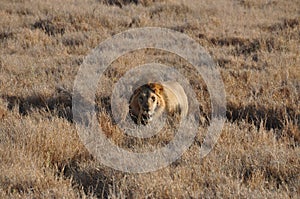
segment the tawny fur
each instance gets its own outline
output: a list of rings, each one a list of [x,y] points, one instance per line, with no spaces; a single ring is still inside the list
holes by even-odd
[[[137,124],[141,124],[141,123],[145,125],[153,119],[157,119],[165,111],[169,115],[173,115],[179,113],[181,118],[183,118],[187,115],[188,109],[188,102],[187,97],[184,90],[180,84],[176,82],[164,82],[160,83],[149,83],[142,86],[135,90],[130,100],[130,113],[132,117]]]

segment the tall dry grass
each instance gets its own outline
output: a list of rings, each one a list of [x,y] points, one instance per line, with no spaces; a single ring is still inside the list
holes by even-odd
[[[299,12],[300,2],[296,0],[286,1],[266,0],[202,1],[160,0],[128,1],[123,0],[99,1],[90,0],[78,1],[71,0],[63,1],[54,0],[50,1],[2,0],[0,10],[0,198],[182,198],[298,198],[300,193],[300,132],[299,113],[300,73],[299,69],[300,17]],[[201,44],[211,55],[217,64],[222,76],[226,90],[227,110],[227,119],[220,138],[212,151],[203,159],[199,159],[199,150],[205,136],[211,110],[208,92],[205,83],[186,61],[175,55],[157,50],[141,50],[122,56],[111,65],[100,81],[96,99],[101,125],[107,136],[116,144],[129,150],[159,147],[169,141],[170,137],[162,135],[146,141],[131,138],[123,134],[111,120],[109,103],[112,87],[127,70],[144,63],[155,62],[170,65],[181,71],[189,81],[196,94],[203,121],[193,144],[178,160],[167,167],[152,173],[141,174],[123,173],[101,165],[85,148],[78,136],[72,117],[72,88],[76,74],[85,56],[101,42],[113,35],[129,28],[155,26],[169,28],[186,34]]]

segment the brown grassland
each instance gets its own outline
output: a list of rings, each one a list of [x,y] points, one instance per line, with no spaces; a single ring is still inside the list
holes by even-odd
[[[0,0],[0,198],[259,198],[299,198],[300,194],[300,0],[192,0],[188,1],[174,0],[35,0]],[[201,112],[202,123],[193,144],[178,160],[167,167],[154,172],[138,174],[121,172],[102,165],[87,150],[79,138],[72,117],[72,93],[74,81],[78,70],[86,55],[103,41],[113,35],[129,29],[148,26],[163,27],[182,32],[195,40],[207,50],[215,61],[223,79],[225,87],[227,104],[226,121],[219,139],[212,151],[205,158],[200,159],[199,152],[210,118],[210,98],[204,82],[186,61],[175,55],[155,49],[138,50],[127,54],[114,61],[105,72],[100,81],[96,102],[100,124],[106,136],[119,146],[131,150],[146,150],[152,147],[161,147],[173,137],[168,133],[143,141],[124,135],[111,120],[110,111],[110,100],[112,87],[124,73],[131,68],[145,63],[154,62],[172,66],[182,71],[195,91]]]

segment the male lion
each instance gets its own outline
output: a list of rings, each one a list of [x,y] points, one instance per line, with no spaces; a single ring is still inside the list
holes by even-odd
[[[145,84],[135,90],[133,94],[130,99],[129,111],[131,116],[135,123],[140,124],[146,125],[154,119],[156,119],[161,116],[164,111],[169,115],[173,116],[176,114],[180,114],[180,117],[183,118],[187,115],[188,109],[188,102],[187,97],[184,90],[180,84],[176,82],[166,82],[160,83],[154,82],[156,83],[151,83]]]

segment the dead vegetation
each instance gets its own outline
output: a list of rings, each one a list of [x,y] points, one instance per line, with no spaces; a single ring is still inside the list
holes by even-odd
[[[299,1],[266,1],[262,0],[208,1],[152,0],[134,0],[34,1],[15,1],[3,0],[0,9],[0,198],[183,198],[297,198],[300,193],[300,109],[299,105],[300,97],[300,56],[299,52],[300,30]],[[200,127],[193,144],[179,159],[167,167],[154,172],[143,174],[123,173],[101,165],[87,150],[79,138],[72,116],[72,90],[75,77],[84,57],[101,42],[113,35],[129,28],[149,26],[169,28],[186,34],[201,44],[213,57],[221,73],[226,90],[227,110],[226,115],[227,119],[218,142],[211,152],[202,160],[199,156],[199,150],[203,142],[210,119],[211,108],[209,94],[202,78],[187,61],[175,55],[158,50],[144,49],[124,55],[112,63],[100,80],[95,101],[101,126],[107,137],[115,144],[125,149],[138,152],[163,147],[172,139],[173,134],[167,129],[156,136],[142,140],[126,135],[117,127],[112,118],[110,101],[114,84],[129,70],[136,66],[152,62],[173,66],[187,78],[196,95],[204,122]]]
[[[157,2],[161,2],[164,0],[97,0],[101,3],[103,3],[109,5],[113,5],[117,6],[121,8],[124,6],[131,5],[138,5],[149,6],[154,3]]]

